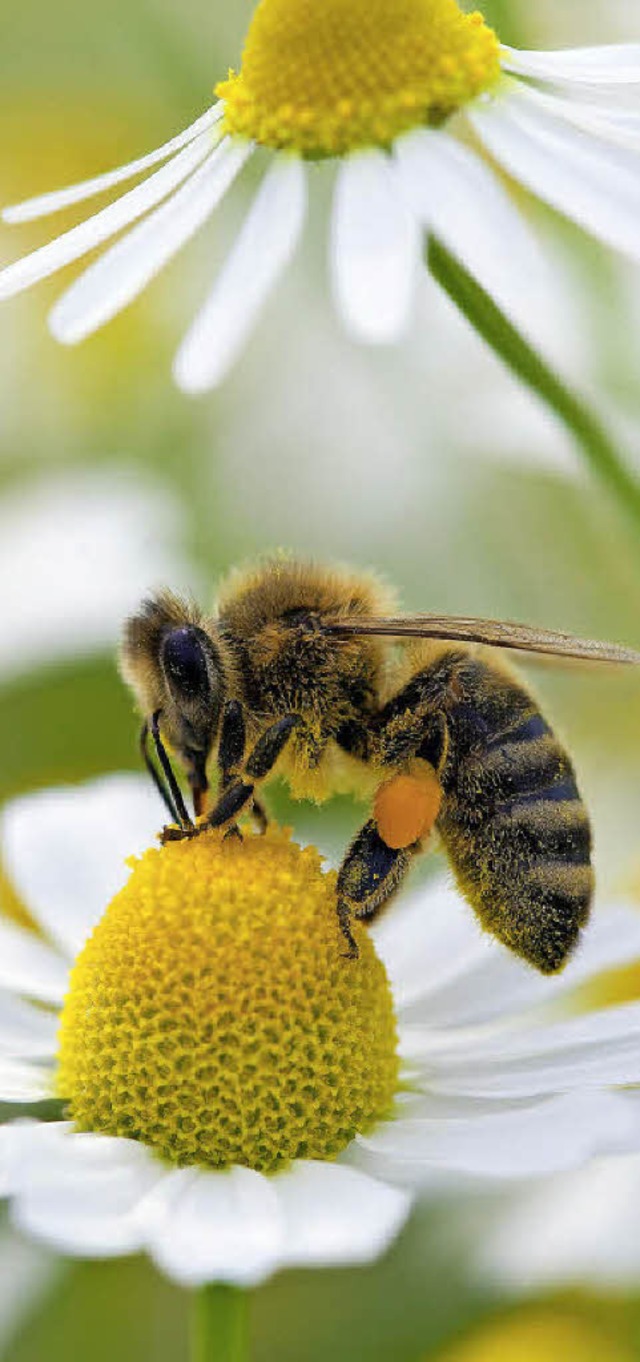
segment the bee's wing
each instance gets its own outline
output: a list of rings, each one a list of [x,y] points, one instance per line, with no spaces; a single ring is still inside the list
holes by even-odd
[[[580,639],[561,632],[547,630],[511,622],[433,614],[429,613],[388,617],[358,617],[344,618],[324,625],[332,633],[346,635],[379,635],[383,636],[427,638],[478,643],[495,647],[545,655],[551,657],[634,665],[640,664],[640,653],[624,646],[592,640]]]

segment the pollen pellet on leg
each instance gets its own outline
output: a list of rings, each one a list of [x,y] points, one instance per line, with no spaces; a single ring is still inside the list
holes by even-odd
[[[364,928],[357,925],[358,960],[346,960],[336,910],[336,875],[322,872],[320,856],[313,848],[302,849],[273,827],[263,836],[223,842],[214,832],[149,851],[135,863],[129,881],[111,903],[75,964],[62,1014],[56,1087],[78,1129],[137,1138],[174,1163],[223,1167],[239,1164],[266,1172],[300,1156],[331,1159],[390,1111],[397,1085],[398,1062],[392,998],[385,971]]]
[[[392,849],[407,848],[427,836],[436,821],[442,801],[442,788],[434,771],[427,767],[419,775],[403,774],[394,777],[380,786],[376,794],[374,806],[374,815],[379,833],[386,845]]]

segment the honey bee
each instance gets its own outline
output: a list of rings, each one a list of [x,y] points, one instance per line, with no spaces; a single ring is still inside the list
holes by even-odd
[[[286,779],[293,797],[320,800],[345,789],[371,800],[370,815],[346,851],[337,879],[337,912],[349,955],[358,954],[350,925],[353,917],[372,919],[397,891],[435,827],[459,887],[486,930],[545,974],[563,967],[588,916],[593,889],[590,823],[569,757],[524,684],[495,650],[504,649],[637,665],[640,655],[627,649],[509,623],[431,615],[399,615],[387,590],[373,576],[278,558],[230,576],[220,592],[216,614],[210,616],[166,591],[151,597],[125,625],[120,667],[144,715],[141,752],[172,818],[163,839],[194,836],[207,827],[238,835],[237,818],[251,812],[262,829],[268,820],[258,792],[274,771]],[[192,793],[194,817],[189,813],[166,748],[182,763]],[[218,777],[215,799],[208,801],[208,767],[215,762]],[[147,748],[152,736],[161,770],[157,770]]]

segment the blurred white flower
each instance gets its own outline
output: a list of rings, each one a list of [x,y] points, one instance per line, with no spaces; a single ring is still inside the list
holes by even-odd
[[[640,1281],[640,1239],[638,1235],[638,1207],[640,1200],[640,1156],[636,1154],[614,1159],[600,1158],[587,1167],[524,1189],[506,1203],[498,1199],[481,1234],[478,1256],[483,1275],[519,1293],[563,1286],[586,1285],[600,1289],[636,1290]],[[629,1099],[640,1107],[636,1093]]]
[[[0,578],[13,586],[6,594],[0,644],[0,678],[4,679],[45,662],[112,648],[119,634],[122,620],[152,584],[193,583],[193,576],[179,547],[185,535],[180,505],[167,488],[131,468],[116,464],[107,471],[81,470],[21,483],[0,497]]]
[[[148,1142],[63,1122],[16,1122],[0,1129],[0,1177],[17,1225],[66,1253],[104,1257],[145,1249],[168,1275],[188,1286],[215,1279],[254,1284],[284,1266],[368,1261],[381,1253],[403,1224],[413,1200],[423,1190],[463,1188],[578,1168],[596,1153],[637,1150],[640,1140],[637,1104],[618,1088],[637,1079],[640,1006],[624,1006],[573,1016],[561,1010],[575,986],[606,966],[624,963],[640,955],[640,918],[623,906],[600,908],[578,954],[561,977],[538,976],[479,931],[468,908],[453,890],[441,883],[398,902],[372,936],[385,967],[398,1024],[399,1074],[393,1113],[344,1145],[336,1157],[297,1157],[274,1173],[236,1164],[220,1169],[190,1157],[177,1167]],[[119,1120],[113,1095],[123,1079],[126,1111],[138,1111],[139,1123],[173,1121],[178,1142],[191,1139],[210,1065],[189,1065],[187,1050],[200,1023],[207,991],[215,1002],[228,977],[212,976],[210,955],[195,972],[176,965],[176,935],[163,945],[162,924],[173,885],[193,867],[193,849],[207,850],[203,839],[149,854],[137,865],[165,876],[163,897],[132,901],[130,883],[120,903],[135,910],[128,923],[148,922],[148,947],[97,959],[105,938],[104,905],[125,881],[124,857],[147,846],[157,825],[157,806],[145,781],[115,776],[81,787],[55,790],[11,802],[2,819],[2,852],[7,874],[47,939],[0,921],[0,1099],[30,1103],[53,1094],[58,1051],[58,1012],[66,997],[61,1045],[77,1046],[72,1000],[87,983],[116,1003],[112,1021],[98,1020],[101,1059],[91,1060],[78,1101],[92,1090],[101,1104],[100,1130]],[[224,1125],[224,1140],[256,1129],[246,1073],[247,1017],[267,988],[269,1040],[277,1049],[281,1016],[269,1003],[270,974],[267,957],[239,998],[227,996],[227,1042],[233,1057],[220,1058],[219,1034],[212,1037],[211,1063],[229,1065],[221,1092],[239,1089],[245,1118]],[[290,1103],[257,1128],[256,1139],[278,1147],[293,1118],[312,1145],[332,1116],[315,1107],[317,1081],[295,1084]],[[278,855],[278,836],[228,844],[234,893],[247,856]],[[233,898],[230,968],[244,949],[261,949]],[[167,971],[171,988],[178,987],[181,1014],[161,1016],[155,986]],[[354,964],[339,958],[323,981],[323,1007]],[[389,986],[361,928],[361,959],[386,991]],[[287,871],[259,911],[271,915],[291,889]],[[276,974],[282,980],[292,919],[287,901]],[[293,980],[305,969],[303,941],[297,932]],[[366,1027],[369,1049],[385,1056],[386,1041]],[[294,1030],[299,1023],[286,988],[281,1006]],[[305,874],[321,885],[313,853],[304,853]],[[115,1051],[122,1018],[128,1018],[128,1044]],[[339,954],[342,939],[331,918],[329,932]],[[180,1101],[183,1081],[191,1085],[191,1105]],[[90,938],[69,983],[69,967]],[[214,876],[215,895],[228,870]],[[91,1021],[81,998],[80,1016]],[[154,1072],[160,1054],[164,1073]]]
[[[532,192],[608,244],[636,259],[640,254],[640,112],[636,95],[640,74],[640,48],[634,44],[524,53],[502,45],[479,14],[463,15],[455,0],[414,0],[402,10],[402,23],[386,0],[332,0],[319,8],[286,0],[261,0],[248,31],[241,72],[218,87],[223,97],[189,128],[150,154],[105,175],[5,210],[6,221],[32,220],[90,197],[164,162],[160,169],[100,212],[0,273],[0,297],[9,297],[77,259],[148,214],[97,261],[58,300],[49,319],[54,336],[72,344],[92,333],[133,300],[214,211],[255,149],[265,146],[273,157],[227,261],[176,356],[175,375],[182,389],[195,393],[220,383],[235,361],[301,237],[307,206],[307,164],[320,159],[339,160],[329,246],[333,292],[344,323],[356,338],[375,344],[395,342],[407,330],[426,231],[441,239],[515,321],[536,340],[549,335],[544,293],[551,287],[539,250],[497,177],[469,141]]]
[[[63,1270],[61,1262],[41,1246],[26,1240],[14,1232],[8,1224],[0,1227],[0,1356],[4,1356],[11,1343],[19,1337],[27,1321],[32,1317],[59,1285]]]

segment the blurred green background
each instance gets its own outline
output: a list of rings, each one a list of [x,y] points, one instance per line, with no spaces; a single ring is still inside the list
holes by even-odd
[[[313,176],[314,211],[302,251],[238,366],[218,395],[188,401],[170,383],[171,355],[240,219],[242,193],[230,202],[137,304],[77,351],[57,347],[43,326],[47,305],[61,289],[57,278],[0,310],[0,565],[6,606],[0,643],[0,797],[125,766],[136,769],[135,719],[112,660],[119,621],[147,589],[165,582],[210,601],[217,578],[231,565],[277,547],[376,568],[398,587],[404,607],[511,617],[640,645],[640,549],[619,512],[584,472],[569,439],[512,380],[426,282],[412,335],[397,353],[365,351],[343,337],[327,296],[325,259],[327,176]],[[4,0],[0,20],[1,202],[7,202],[96,173],[157,145],[203,111],[214,83],[238,60],[251,5],[162,0],[57,0]],[[362,1271],[285,1274],[257,1292],[254,1319],[256,1360],[413,1361],[423,1357],[530,1359],[517,1331],[510,1349],[456,1351],[452,1342],[503,1307],[469,1284],[458,1251],[448,1247],[444,1212],[421,1211],[385,1262]],[[60,1265],[9,1240],[5,1288],[0,1285],[0,1355],[12,1362],[75,1358],[174,1361],[186,1357],[186,1301],[143,1263]],[[557,271],[568,371],[611,423],[629,460],[640,470],[640,274],[523,197],[522,204],[543,235]],[[560,674],[541,669],[531,676],[573,753],[594,819],[601,893],[612,893],[638,866],[640,684],[627,676],[570,668]],[[638,0],[487,0],[483,7],[505,40],[531,47],[640,39]],[[640,1358],[640,1305],[630,1299],[600,1300],[579,1293],[557,1300],[557,1317],[570,1322],[566,1355],[590,1360],[583,1338],[602,1339],[601,1358]],[[272,807],[327,851],[343,845],[361,812],[344,799],[320,811],[294,806],[276,789]],[[0,231],[1,264],[48,238],[47,223]],[[556,1357],[543,1330],[535,1357]]]

